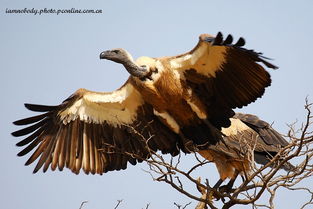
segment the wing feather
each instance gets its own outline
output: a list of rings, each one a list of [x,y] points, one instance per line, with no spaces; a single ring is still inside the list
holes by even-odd
[[[30,143],[31,142],[43,133],[43,132],[47,126],[46,124],[44,125],[37,130],[32,134],[23,140],[17,143],[16,145],[19,146],[24,146]]]
[[[76,158],[75,163],[75,167],[71,168],[74,170],[74,173],[78,174],[82,166],[82,162],[83,152],[82,147],[83,149],[83,142],[82,138],[83,136],[82,131],[82,127],[83,126],[79,125],[80,129],[79,128],[79,133],[77,137],[78,139],[78,144]],[[102,169],[100,173],[104,172],[103,171]],[[80,121],[79,124],[81,124]]]
[[[26,103],[24,104],[27,109],[35,112],[45,112],[52,111],[59,106],[54,106],[42,105],[30,104]]]
[[[19,130],[12,133],[12,135],[16,137],[21,136],[23,136],[31,133],[35,131],[39,128],[43,126],[47,121],[47,119],[43,120],[35,124],[25,128]]]
[[[69,135],[71,143],[70,149],[68,153],[69,153],[69,168],[73,168],[75,165],[75,159],[77,156],[76,152],[77,154],[76,148],[77,150],[78,139],[77,134],[79,131],[79,126],[78,128],[79,122],[79,121],[75,120],[77,121],[73,121],[71,125],[72,126],[71,130],[72,130],[70,134]]]
[[[233,117],[239,119],[249,127],[255,131],[259,135],[261,140],[266,144],[273,147],[277,148],[286,146],[289,144],[276,130],[271,127],[271,125],[255,116],[255,115],[239,113],[235,113],[237,114]]]
[[[266,161],[275,155],[282,147],[287,145],[289,143],[272,128],[266,122],[261,120],[257,117],[253,115],[247,114],[237,113],[231,120],[231,126],[227,128],[223,128],[222,131],[224,135],[224,143],[220,142],[214,146],[211,146],[209,149],[222,153],[232,158],[236,159],[245,158],[253,153],[258,155],[258,157],[263,156],[264,160],[267,159]],[[282,140],[285,143],[281,143]]]
[[[45,137],[35,151],[26,162],[25,165],[29,165],[37,159],[43,151],[47,145],[48,142]],[[26,154],[32,150],[38,143],[39,145],[39,140],[34,140],[34,142],[32,143],[19,153],[18,156],[22,156]]]
[[[58,162],[58,167],[60,171],[62,171],[65,165],[66,157],[66,137],[68,129],[68,126],[63,126],[63,128],[61,130],[60,136],[59,140],[61,141],[60,146],[60,152]]]
[[[34,123],[39,121],[43,119],[49,115],[49,113],[44,113],[46,114],[40,114],[42,115],[35,116],[20,120],[14,122],[14,125],[26,125]]]
[[[43,172],[46,172],[49,167],[50,163],[51,165],[52,159],[52,154],[57,140],[55,140],[56,136],[52,136],[50,140],[49,145],[45,150],[43,154],[40,156],[45,156],[43,162],[44,160],[43,168]],[[37,172],[36,170],[33,172]],[[38,162],[37,166],[39,164]]]
[[[54,171],[57,167],[60,155],[61,151],[62,151],[62,147],[64,139],[63,134],[62,136],[62,131],[63,133],[65,129],[60,129],[62,130],[59,130],[57,134],[56,139],[59,139],[55,141],[57,142],[56,143],[52,158],[51,166],[51,170],[53,170]]]
[[[89,174],[90,164],[89,158],[90,158],[89,142],[88,137],[88,131],[89,129],[87,128],[88,124],[84,123],[83,130],[83,151],[84,149],[83,158],[83,169],[86,174]]]
[[[172,57],[164,57],[161,61],[170,63],[165,65],[170,67],[171,69],[180,73],[181,77],[206,106],[208,119],[218,128],[223,127],[228,127],[230,124],[229,118],[234,115],[233,108],[239,108],[247,105],[263,95],[265,90],[271,83],[271,77],[262,64],[269,68],[278,68],[265,60],[267,59],[260,53],[243,48],[245,41],[242,37],[233,45],[233,37],[229,34],[224,41],[222,33],[219,32],[216,37],[205,34],[200,35],[198,44],[190,52],[180,55]]]
[[[140,94],[134,87],[131,82],[127,82],[126,84],[116,91],[109,93],[100,93],[89,91],[84,89],[80,89],[59,105],[55,106],[25,104],[25,108],[42,114],[15,121],[14,125],[26,125],[26,127],[12,133],[15,137],[24,136],[25,138],[18,142],[16,146],[26,146],[23,150],[18,153],[18,156],[23,156],[33,151],[26,163],[27,166],[38,159],[37,163],[34,169],[34,173],[41,169],[46,172],[50,166],[52,171],[57,168],[61,171],[66,167],[77,174],[82,170],[87,174],[101,174],[108,171],[126,169],[128,161],[133,165],[148,157],[151,150],[160,150],[165,153],[178,154],[178,150],[179,136],[163,125],[153,114],[152,107],[145,103]],[[163,136],[165,132],[170,138],[167,142]],[[153,144],[153,149],[150,150],[149,143]],[[163,129],[160,135],[158,133],[161,126]],[[158,143],[159,139],[162,143]]]

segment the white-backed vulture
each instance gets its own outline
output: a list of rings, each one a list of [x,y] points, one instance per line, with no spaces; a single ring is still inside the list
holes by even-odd
[[[163,153],[178,154],[181,150],[187,153],[213,145],[222,140],[221,128],[227,128],[230,124],[230,118],[234,115],[233,108],[241,107],[247,105],[263,95],[265,88],[271,84],[270,74],[263,67],[278,68],[271,64],[259,53],[243,48],[245,41],[241,37],[236,43],[232,45],[233,38],[229,34],[225,40],[220,32],[215,37],[205,34],[200,35],[198,44],[189,52],[177,56],[156,58],[146,57],[141,57],[134,61],[131,55],[124,49],[116,49],[105,51],[100,54],[100,59],[107,59],[122,64],[130,74],[129,80],[119,89],[110,93],[102,92],[94,92],[81,88],[59,105],[52,106],[25,104],[25,108],[42,114],[16,121],[14,125],[29,125],[27,127],[12,133],[13,136],[27,136],[16,146],[26,146],[17,156],[23,156],[35,149],[25,165],[31,164],[39,157],[34,173],[42,167],[44,172],[51,166],[52,171],[58,168],[62,170],[65,166],[77,174],[82,168],[85,173],[101,174],[107,171],[125,169],[128,162],[134,164],[148,158],[151,152],[159,150]]]
[[[226,189],[231,189],[236,178],[240,173],[243,177],[245,174],[249,175],[253,166],[254,162],[265,165],[284,147],[289,144],[278,132],[271,127],[271,125],[254,115],[248,114],[236,113],[231,119],[231,126],[227,128],[222,128],[222,133],[224,134],[223,141],[210,146],[207,149],[199,150],[200,154],[209,161],[214,162],[220,175],[220,179],[214,187],[218,188],[226,178],[230,178],[230,182],[226,185]],[[294,169],[294,166],[287,162],[282,167],[284,170],[289,171]]]

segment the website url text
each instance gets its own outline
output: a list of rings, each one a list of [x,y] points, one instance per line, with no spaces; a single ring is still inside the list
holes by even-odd
[[[68,9],[53,9],[49,8],[37,9],[33,8],[29,9],[30,8],[18,9],[12,9],[6,8],[6,10],[5,12],[9,14],[31,14],[35,15],[52,14],[57,14],[55,15],[64,14],[101,14],[103,10],[99,9],[78,9],[74,8]]]

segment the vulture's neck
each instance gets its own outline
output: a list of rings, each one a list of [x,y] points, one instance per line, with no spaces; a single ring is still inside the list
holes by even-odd
[[[124,66],[128,72],[132,75],[136,77],[143,78],[149,74],[149,70],[147,68],[139,66],[133,61],[132,60],[128,60],[128,61],[123,63]]]

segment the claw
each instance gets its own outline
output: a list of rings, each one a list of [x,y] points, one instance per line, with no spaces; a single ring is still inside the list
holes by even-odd
[[[219,189],[219,192],[222,193],[230,193],[232,190],[232,188],[227,185],[223,185],[225,186],[221,186]]]
[[[220,196],[217,192],[218,191],[214,188],[213,188],[209,191],[208,196],[208,200],[212,203],[215,198],[216,201],[220,200],[221,197]]]

